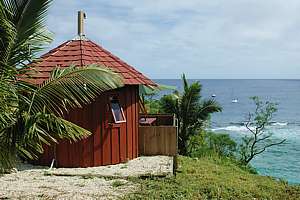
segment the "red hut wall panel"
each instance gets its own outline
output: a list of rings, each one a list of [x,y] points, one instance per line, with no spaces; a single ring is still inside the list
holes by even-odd
[[[119,140],[120,144],[126,144],[124,145],[120,145],[119,149],[120,155],[120,160],[122,161],[126,161],[128,157],[127,150],[128,149],[127,144],[127,134],[121,134],[123,132],[120,132],[119,135]],[[129,106],[127,106],[124,111],[125,116],[127,121],[127,123],[122,123],[120,125],[120,130],[126,130],[126,131],[128,134],[127,128],[127,124],[129,122],[127,116],[128,110],[127,112],[128,107]],[[126,102],[127,88],[124,92],[124,93],[125,94],[120,96],[120,100],[121,104],[131,105],[131,102]],[[133,93],[135,93],[134,90]]]
[[[95,128],[93,133],[93,137],[94,157],[94,165],[97,166],[102,165],[103,156],[102,154],[103,150],[102,139],[102,132],[104,128],[104,123],[100,123],[104,120],[104,115],[98,113],[104,113],[104,110],[105,100],[101,98],[100,98],[95,102],[95,106],[92,112],[93,112],[92,116],[98,116],[100,117],[95,117],[95,119],[92,119],[95,121],[94,126]]]
[[[138,100],[138,86],[126,86],[122,88],[104,93],[93,103],[81,109],[76,109],[71,111],[66,118],[76,124],[79,125],[93,133],[92,135],[87,138],[71,144],[69,141],[61,141],[55,146],[45,148],[45,152],[39,159],[38,164],[48,165],[54,158],[58,167],[85,167],[105,165],[121,163],[137,157],[138,153],[138,115],[139,111]],[[125,122],[115,123],[113,119],[110,102],[112,98],[117,99],[124,112]]]
[[[133,153],[132,155],[133,149],[132,150],[133,139],[132,135],[133,131],[133,127],[132,124],[133,116],[130,114],[128,113],[132,113],[132,104],[131,104],[127,107],[126,112],[126,116],[128,123],[126,123],[126,127],[128,135],[127,133],[126,137],[127,135],[127,146],[131,148],[127,148],[127,155],[129,159],[132,159],[133,157]],[[130,95],[126,95],[126,102],[132,102],[132,96]],[[128,87],[127,92],[130,92],[130,90]]]

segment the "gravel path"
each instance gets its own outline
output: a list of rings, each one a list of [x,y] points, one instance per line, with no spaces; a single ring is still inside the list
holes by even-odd
[[[132,176],[137,177],[145,175],[172,175],[172,158],[164,156],[155,156],[153,157],[141,157],[124,164],[87,168],[67,168],[53,169],[51,170],[52,176],[46,175],[50,173],[46,168],[42,167],[25,164],[18,166],[18,173],[7,174],[1,177],[0,178],[0,199],[116,199],[121,197],[136,190],[139,186],[123,178],[131,177]],[[102,177],[111,177],[110,179]]]

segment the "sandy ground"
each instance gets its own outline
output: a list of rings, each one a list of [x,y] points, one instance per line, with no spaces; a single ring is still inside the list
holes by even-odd
[[[122,178],[130,177],[153,176],[167,176],[172,175],[173,160],[172,157],[164,156],[150,156],[146,157],[140,157],[123,164],[114,165],[97,167],[85,168],[64,168],[54,169],[48,173],[54,175],[69,176],[77,175],[82,176],[107,177]]]
[[[139,186],[125,179],[128,177],[138,177],[147,175],[160,176],[168,176],[172,175],[172,169],[173,163],[171,157],[163,156],[156,156],[152,157],[142,157],[129,161],[128,163],[115,165],[87,168],[64,168],[48,170],[48,168],[41,167],[24,164],[19,165],[16,173],[7,174],[0,177],[0,199],[117,199],[129,193],[134,192],[137,188]],[[111,177],[109,178],[102,178],[104,177]]]

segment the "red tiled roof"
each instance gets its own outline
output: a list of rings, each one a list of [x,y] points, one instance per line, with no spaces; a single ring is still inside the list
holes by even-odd
[[[48,79],[52,70],[57,67],[67,67],[73,64],[79,66],[85,66],[91,64],[97,64],[105,66],[120,74],[123,78],[124,84],[129,85],[139,85],[139,84],[156,86],[156,84],[151,80],[136,70],[131,66],[100,46],[89,40],[85,39],[73,39],[75,40],[70,40],[49,51],[49,52],[41,56],[39,60],[35,62],[30,64],[34,70],[30,74],[30,80],[26,79],[35,84],[39,84],[43,83],[47,79]]]

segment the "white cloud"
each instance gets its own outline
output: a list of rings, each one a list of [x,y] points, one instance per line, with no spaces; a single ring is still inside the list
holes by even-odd
[[[92,0],[88,1],[69,0],[65,1],[55,1],[50,13],[48,23],[51,30],[56,33],[56,39],[53,45],[58,45],[62,41],[74,37],[76,33],[76,24],[77,10],[83,9],[87,12],[86,29],[87,36],[96,42],[102,45],[140,70],[154,78],[178,78],[181,72],[185,72],[192,78],[300,78],[298,67],[300,60],[299,52],[300,42],[300,15],[298,11],[300,7],[300,1],[292,0],[287,1],[281,0],[212,0],[208,1],[196,0],[179,1],[169,0],[124,0],[120,1],[114,0]]]

